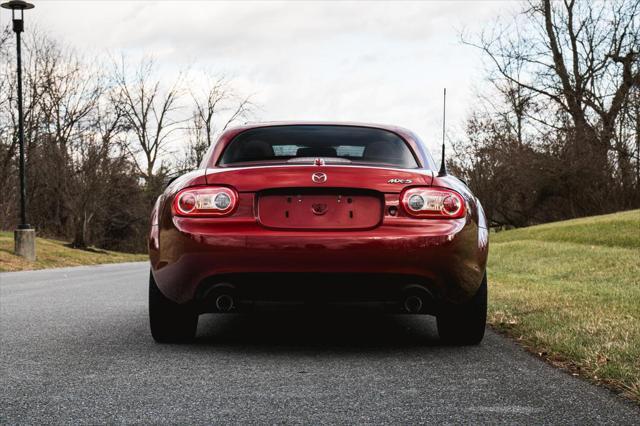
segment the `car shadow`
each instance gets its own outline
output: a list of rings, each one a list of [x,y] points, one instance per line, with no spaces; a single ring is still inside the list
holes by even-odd
[[[358,350],[365,348],[376,349],[407,347],[429,347],[444,346],[438,338],[434,317],[429,316],[391,315],[387,314],[363,312],[265,312],[241,314],[206,314],[200,316],[197,337],[194,344],[204,346],[212,345],[216,346],[271,349],[284,348],[288,350],[294,347],[302,349],[345,350],[353,349]]]

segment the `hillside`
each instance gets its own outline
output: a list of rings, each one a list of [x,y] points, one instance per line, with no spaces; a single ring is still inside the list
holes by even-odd
[[[565,368],[575,374],[606,385],[640,402],[640,210],[553,223],[491,234],[489,271],[490,295],[489,319],[493,327],[516,338],[527,348],[554,364]]]

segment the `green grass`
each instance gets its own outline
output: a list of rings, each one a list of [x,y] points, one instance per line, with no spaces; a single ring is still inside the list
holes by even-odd
[[[123,262],[142,261],[149,259],[146,254],[133,254],[116,252],[99,249],[80,250],[68,247],[66,242],[51,239],[37,238],[36,245],[36,262],[30,262],[13,254],[14,246],[13,232],[0,232],[0,272],[28,270],[73,266]]]
[[[640,402],[640,209],[613,214],[554,223],[492,234],[489,267],[490,293],[489,320],[493,327],[516,338],[525,346],[554,364],[565,368],[575,374],[606,385]]]

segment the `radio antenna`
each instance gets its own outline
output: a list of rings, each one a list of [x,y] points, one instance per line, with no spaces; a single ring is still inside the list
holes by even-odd
[[[444,88],[443,99],[443,110],[442,133],[442,151],[441,164],[438,176],[443,176],[447,175],[445,160],[445,139],[446,117],[446,88]]]

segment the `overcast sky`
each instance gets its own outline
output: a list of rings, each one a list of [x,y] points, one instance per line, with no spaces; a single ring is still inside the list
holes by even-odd
[[[256,118],[260,120],[346,120],[397,124],[416,131],[436,153],[441,134],[442,88],[448,87],[448,120],[452,134],[460,129],[473,103],[473,90],[482,80],[482,65],[478,52],[459,43],[460,30],[477,32],[501,15],[506,15],[519,7],[517,3],[504,1],[358,2],[320,2],[124,1],[80,1],[32,0],[36,8],[27,12],[26,29],[33,23],[56,38],[72,44],[81,50],[94,51],[98,54],[125,52],[131,59],[147,54],[153,55],[167,76],[184,67],[212,70],[233,77],[236,85],[246,93],[253,93],[261,108]],[[7,24],[9,15],[3,10],[2,21]]]

